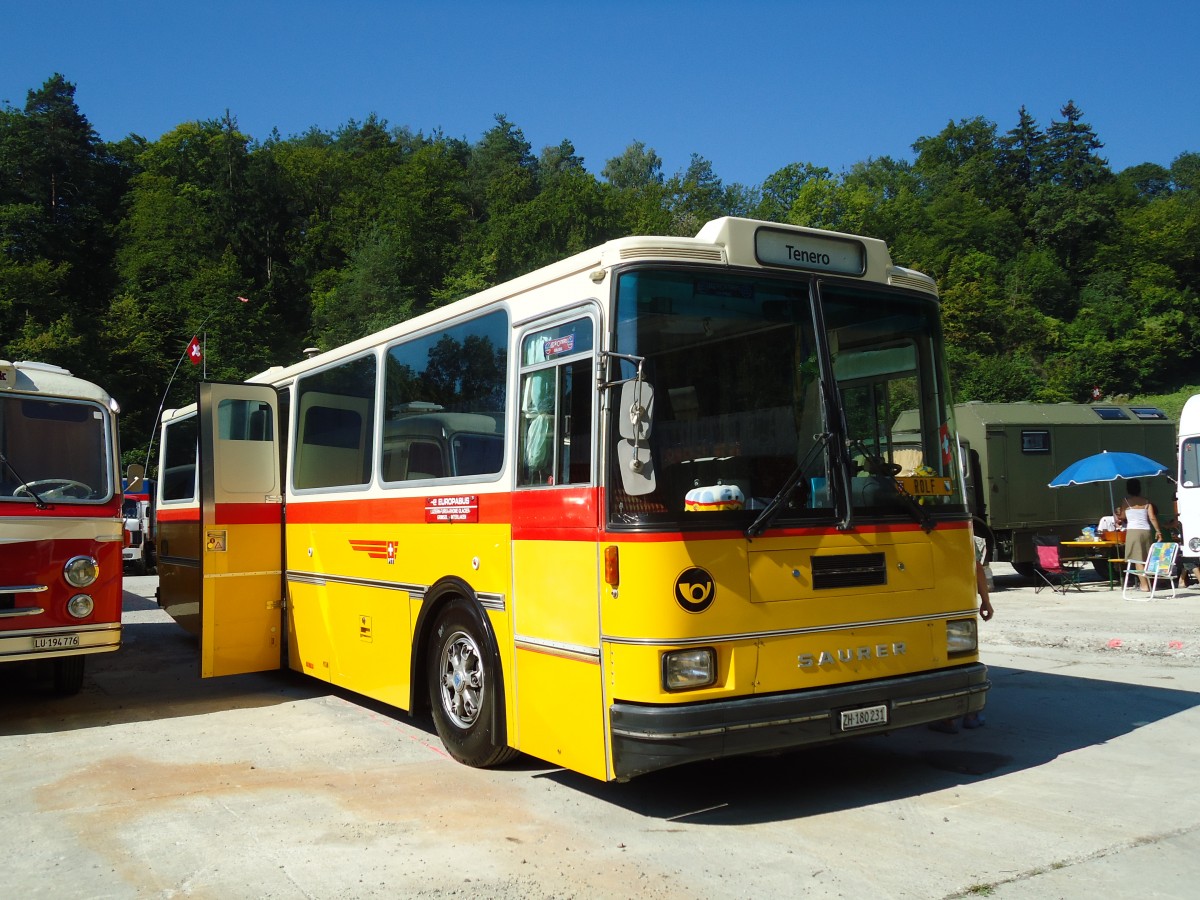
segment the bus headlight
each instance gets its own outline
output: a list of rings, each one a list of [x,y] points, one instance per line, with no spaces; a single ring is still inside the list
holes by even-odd
[[[88,617],[93,612],[94,606],[94,602],[92,598],[85,594],[77,594],[70,599],[67,604],[67,611],[72,616],[80,619]]]
[[[977,640],[977,624],[974,618],[968,619],[947,620],[947,653],[952,656],[976,652],[978,647]]]
[[[678,691],[695,689],[708,686],[716,682],[716,662],[715,651],[711,648],[702,648],[665,652],[662,658],[662,681],[664,689],[668,691]]]
[[[1192,537],[1188,543],[1189,550],[1194,554],[1200,554],[1200,537]]]
[[[94,558],[87,556],[77,556],[68,560],[64,567],[63,573],[66,581],[75,588],[84,588],[95,582],[98,576],[98,563]]]

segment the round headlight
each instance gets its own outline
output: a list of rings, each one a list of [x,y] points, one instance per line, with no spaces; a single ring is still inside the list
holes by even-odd
[[[77,588],[84,588],[96,581],[99,572],[97,560],[88,556],[76,556],[66,562],[63,572],[65,580],[71,585]]]
[[[1189,540],[1188,546],[1190,550],[1194,553],[1200,554],[1200,537],[1194,537]]]
[[[86,618],[93,612],[94,606],[94,602],[92,598],[85,594],[77,594],[70,599],[67,604],[67,610],[70,615],[76,618]]]

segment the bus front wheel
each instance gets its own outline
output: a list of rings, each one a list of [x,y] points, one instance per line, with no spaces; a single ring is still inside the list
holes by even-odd
[[[500,710],[500,677],[487,643],[483,626],[474,610],[463,601],[455,600],[439,615],[430,638],[427,656],[429,694],[435,728],[448,751],[459,762],[475,767],[487,767],[502,764],[518,754],[507,746]]]
[[[80,655],[56,658],[53,662],[53,675],[54,693],[59,696],[69,696],[78,693],[82,687],[84,671],[85,656]]]

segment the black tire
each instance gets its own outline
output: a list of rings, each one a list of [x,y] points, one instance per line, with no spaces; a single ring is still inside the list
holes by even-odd
[[[481,768],[500,765],[516,757],[518,752],[507,746],[506,730],[503,726],[502,683],[485,630],[476,612],[465,601],[455,599],[439,614],[429,639],[426,663],[429,696],[435,728],[451,756],[463,764]]]
[[[77,656],[63,657],[53,660],[53,691],[56,696],[69,696],[78,693],[82,686],[85,664],[85,656],[79,655]]]
[[[1016,572],[1028,580],[1032,581],[1036,581],[1036,568],[1034,562],[1013,562],[1013,567]]]

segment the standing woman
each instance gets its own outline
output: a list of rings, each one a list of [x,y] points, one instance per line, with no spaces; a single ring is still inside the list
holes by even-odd
[[[1127,494],[1121,507],[1126,522],[1125,543],[1125,556],[1126,560],[1145,562],[1149,554],[1151,544],[1161,539],[1161,530],[1153,504],[1141,495],[1140,479],[1129,479],[1127,483]],[[1149,583],[1143,569],[1139,576],[1141,591],[1149,590]]]

